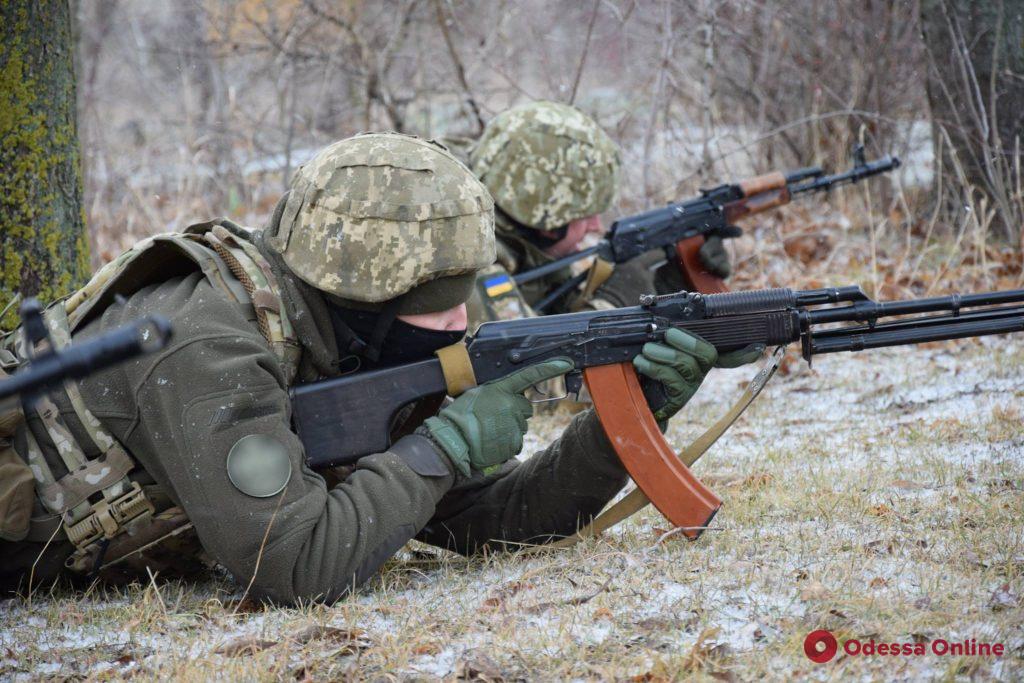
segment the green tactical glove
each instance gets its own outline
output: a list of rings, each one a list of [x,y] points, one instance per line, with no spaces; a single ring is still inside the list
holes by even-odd
[[[436,416],[427,419],[422,428],[443,451],[461,474],[468,477],[471,468],[482,471],[505,462],[513,457],[521,450],[528,419],[533,413],[532,405],[523,393],[527,388],[573,370],[573,362],[567,359],[555,359],[524,368],[501,379],[490,382],[466,391]]]
[[[731,272],[731,265],[729,255],[724,246],[722,237],[717,235],[713,235],[707,238],[707,239],[698,252],[701,263],[709,273],[723,279],[729,278]]]
[[[664,343],[647,342],[642,349],[642,353],[634,358],[633,363],[638,373],[662,384],[667,399],[664,404],[655,409],[654,417],[659,422],[666,421],[680,410],[696,392],[708,371],[713,367],[731,368],[755,361],[761,356],[765,347],[761,345],[752,345],[739,350],[720,355],[712,345],[697,336],[678,329],[671,329],[665,333]]]

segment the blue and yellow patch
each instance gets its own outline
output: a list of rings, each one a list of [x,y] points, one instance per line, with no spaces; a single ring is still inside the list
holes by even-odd
[[[514,284],[511,278],[508,274],[501,274],[484,281],[484,287],[486,292],[489,297],[493,298],[511,291],[514,289]]]

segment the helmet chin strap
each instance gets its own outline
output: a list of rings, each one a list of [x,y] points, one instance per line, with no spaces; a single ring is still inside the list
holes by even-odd
[[[334,320],[336,334],[340,333],[346,338],[338,340],[340,348],[346,349],[349,353],[375,363],[380,359],[383,343],[395,321],[405,294],[386,301],[377,316],[373,330],[368,341],[364,340],[347,324],[340,320]]]
[[[363,355],[372,362],[378,362],[383,343],[397,316],[400,305],[405,295],[404,294],[386,302],[378,317],[369,343],[365,349]]]

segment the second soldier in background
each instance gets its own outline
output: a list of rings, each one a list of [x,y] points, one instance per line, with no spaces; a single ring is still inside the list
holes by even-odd
[[[568,268],[517,287],[512,276],[548,263],[577,251],[588,234],[603,235],[606,229],[600,216],[611,207],[620,181],[621,159],[618,147],[593,119],[570,105],[546,101],[521,104],[494,117],[477,141],[445,142],[457,150],[495,199],[497,258],[494,265],[480,272],[470,303],[470,332],[481,322],[534,315],[531,307],[573,274]],[[634,305],[642,294],[656,291],[653,268],[665,258],[659,251],[619,266],[600,287],[587,288],[561,300],[550,312]],[[722,276],[728,275],[729,259],[719,240],[710,240],[700,254],[708,269]]]

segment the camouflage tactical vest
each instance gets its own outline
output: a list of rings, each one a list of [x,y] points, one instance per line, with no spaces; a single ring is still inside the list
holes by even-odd
[[[94,572],[112,580],[151,570],[189,573],[200,567],[203,553],[188,517],[138,466],[137,462],[89,410],[74,381],[65,381],[61,389],[73,410],[79,429],[69,429],[50,396],[0,412],[0,469],[6,481],[0,488],[0,540],[50,543],[67,540],[76,548],[64,565],[74,573]],[[234,301],[253,305],[260,332],[275,353],[289,383],[296,375],[301,349],[289,321],[270,265],[247,238],[246,230],[223,218],[189,227],[184,232],[159,235],[143,240],[99,270],[84,288],[48,308],[43,317],[58,350],[70,343],[72,333],[108,306],[119,295],[129,295],[148,285],[198,267],[207,279]],[[21,328],[0,339],[0,373],[12,371],[32,357]],[[41,439],[49,452],[56,453],[67,472],[56,476],[39,443]],[[28,423],[37,418],[43,430],[28,429]],[[85,434],[90,443],[81,443],[73,434]],[[34,487],[35,500],[25,494]],[[88,458],[85,453],[99,453],[98,457]]]

